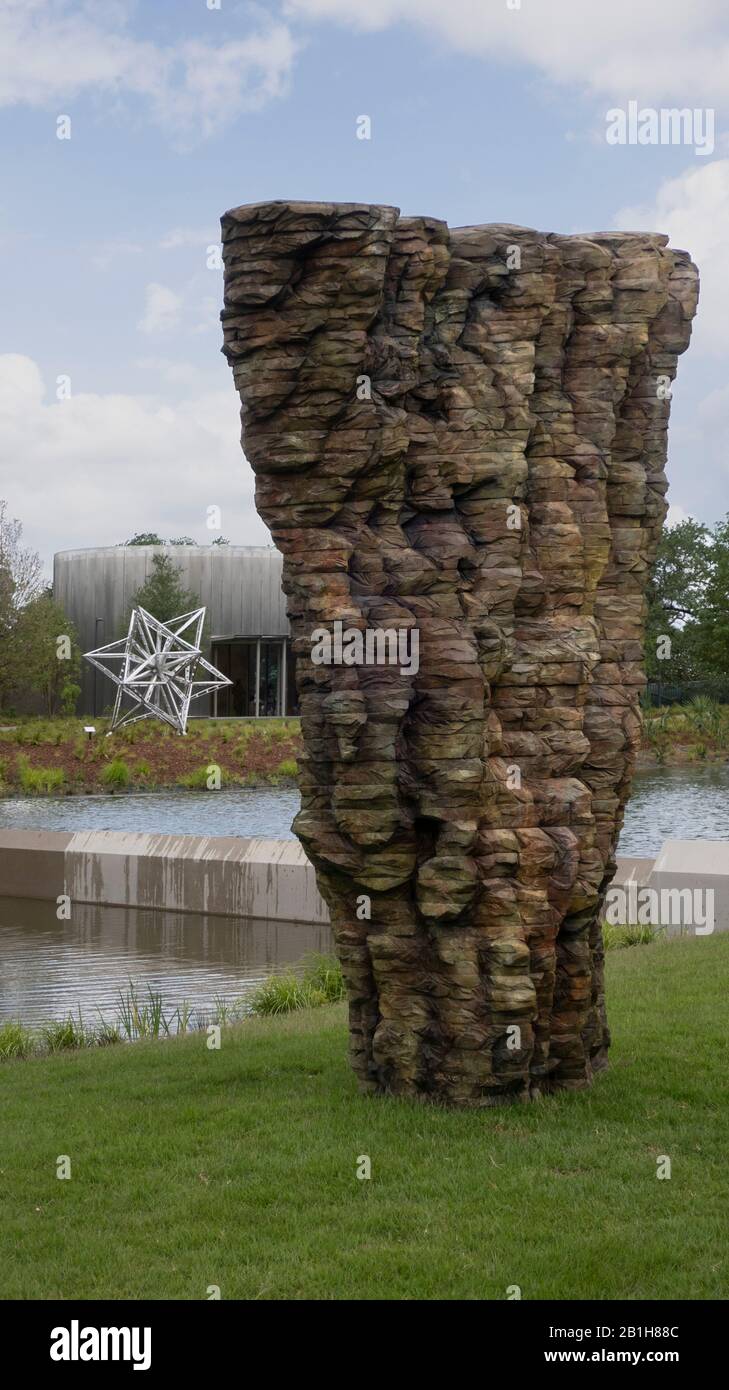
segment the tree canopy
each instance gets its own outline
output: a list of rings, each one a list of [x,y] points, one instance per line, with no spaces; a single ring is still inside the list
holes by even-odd
[[[154,532],[141,532],[136,534],[131,538],[125,542],[119,543],[123,546],[142,546],[165,545],[164,539]]]
[[[181,571],[170,555],[162,553],[154,556],[152,560],[152,572],[141,587],[134,594],[129,608],[142,607],[164,624],[183,613],[200,607],[200,596],[184,587],[181,578]]]
[[[8,708],[13,700],[26,698],[29,694],[41,696],[47,713],[72,710],[80,690],[77,681],[80,665],[80,652],[75,632],[62,608],[54,601],[50,587],[43,584],[41,559],[36,552],[22,544],[22,524],[18,519],[9,517],[6,501],[0,500],[0,708]]]
[[[81,654],[75,630],[69,621],[62,607],[54,601],[50,586],[35,597],[20,610],[14,636],[14,643],[18,656],[16,668],[19,686],[24,685],[42,696],[45,711],[50,715],[60,712],[68,714],[73,712],[81,687],[78,682],[81,665]]]
[[[691,518],[663,532],[647,590],[648,608],[646,639],[646,664],[649,677],[656,680],[687,681],[729,679],[729,521],[728,517],[711,528]],[[660,658],[661,638],[670,638],[670,657]]]
[[[199,544],[195,539],[188,535],[170,538],[166,540],[157,533],[151,531],[137,533],[129,539],[119,544],[123,546],[159,546],[170,545],[181,546],[186,545],[195,546]],[[226,545],[230,544],[229,540],[222,535],[213,539],[209,544],[214,545]]]

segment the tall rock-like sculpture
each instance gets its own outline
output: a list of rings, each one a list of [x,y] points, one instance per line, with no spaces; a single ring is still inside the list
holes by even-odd
[[[243,446],[256,474],[256,504],[283,555],[306,752],[297,828],[328,904],[349,993],[352,1063],[364,1087],[443,1102],[482,1105],[588,1084],[608,1055],[599,911],[609,882],[639,739],[646,576],[663,520],[669,385],[690,334],[699,278],[686,252],[669,250],[665,236],[621,233],[559,237],[505,224],[460,228],[377,205],[272,202],[233,209],[222,218],[225,271],[224,346],[242,400]]]

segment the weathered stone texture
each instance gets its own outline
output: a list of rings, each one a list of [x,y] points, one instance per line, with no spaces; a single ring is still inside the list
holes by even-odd
[[[687,348],[699,285],[688,254],[668,249],[666,236],[645,234],[549,235],[505,224],[457,229],[386,206],[273,202],[233,209],[222,220],[225,269],[224,345],[242,401],[243,446],[256,474],[256,503],[284,557],[284,581],[293,628],[305,748],[301,810],[295,828],[314,864],[331,914],[349,991],[352,1063],[364,1087],[459,1104],[489,1104],[558,1087],[583,1087],[606,1062],[608,1044],[599,911],[609,882],[639,739],[645,577],[663,522],[668,400],[659,378],[674,378],[677,354]],[[311,634],[341,619],[347,628],[418,628],[421,667],[409,676],[395,666],[324,666],[311,663]]]

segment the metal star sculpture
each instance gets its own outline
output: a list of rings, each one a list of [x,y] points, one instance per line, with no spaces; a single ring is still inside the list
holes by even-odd
[[[201,638],[205,615],[205,607],[181,615],[165,625],[140,606],[132,611],[127,637],[85,654],[85,659],[112,679],[118,687],[109,733],[122,726],[149,717],[158,717],[185,735],[191,700],[233,683],[202,656]],[[125,693],[134,700],[132,708],[122,712],[122,703]],[[207,673],[208,678],[197,678],[199,672]],[[191,641],[182,637],[186,631]]]

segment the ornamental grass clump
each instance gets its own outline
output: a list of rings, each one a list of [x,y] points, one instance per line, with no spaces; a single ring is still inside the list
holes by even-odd
[[[61,768],[39,767],[32,767],[26,757],[19,756],[17,766],[18,776],[21,788],[32,795],[49,794],[62,787],[65,781],[65,771]]]
[[[259,1015],[276,1015],[335,1002],[344,997],[344,984],[340,964],[334,957],[314,954],[305,958],[301,974],[290,971],[281,975],[271,975],[254,991],[249,1002],[250,1012]]]
[[[120,790],[129,786],[132,776],[129,766],[124,759],[116,757],[101,771],[100,779],[103,785],[113,790]]]

